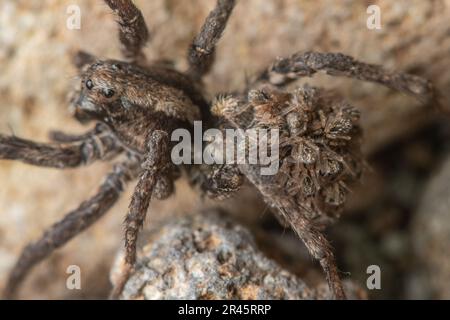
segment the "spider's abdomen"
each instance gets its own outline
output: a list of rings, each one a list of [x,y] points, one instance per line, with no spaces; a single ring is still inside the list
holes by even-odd
[[[241,164],[240,168],[242,172],[262,193],[268,202],[282,211],[299,212],[311,219],[338,215],[342,209],[349,191],[347,186],[359,179],[362,169],[362,160],[360,146],[359,112],[341,99],[319,89],[306,86],[291,93],[268,89],[250,91],[247,101],[234,103],[223,101],[214,105],[213,112],[220,112],[222,117],[229,119],[243,129],[277,129],[279,133],[278,154],[279,167],[273,174],[262,174],[261,168],[266,166],[258,164]],[[268,150],[273,141],[268,141]],[[230,104],[234,108],[227,108]],[[265,147],[260,144],[258,148]]]

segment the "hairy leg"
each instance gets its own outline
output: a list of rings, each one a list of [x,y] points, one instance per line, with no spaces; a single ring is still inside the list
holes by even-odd
[[[100,130],[97,128],[84,135],[80,136],[81,140],[63,144],[51,143],[40,143],[12,136],[0,135],[0,159],[17,160],[33,165],[45,167],[64,168],[76,167],[84,165],[100,159],[108,158],[118,154],[123,151],[117,138],[109,131]],[[56,134],[57,138],[61,138],[61,134]]]
[[[142,50],[149,38],[149,32],[141,11],[135,6],[131,0],[104,0],[106,4],[110,7],[118,18],[119,32],[119,37],[122,47],[122,53],[125,58],[137,63],[141,63],[145,62],[145,57]]]
[[[19,259],[13,268],[9,276],[7,284],[3,294],[5,299],[13,299],[19,286],[34,266],[48,256],[55,250],[63,245],[97,221],[101,217],[113,206],[118,199],[126,183],[135,178],[140,170],[139,165],[139,159],[132,157],[122,163],[115,165],[114,170],[108,174],[105,180],[101,185],[96,195],[84,202],[76,209],[70,212],[61,220],[48,229],[38,241],[28,244],[24,249]]]
[[[278,86],[282,86],[302,77],[310,77],[317,72],[324,71],[328,74],[334,76],[343,76],[381,84],[387,87],[406,93],[415,97],[423,102],[436,101],[436,95],[433,87],[430,81],[414,75],[409,74],[392,72],[384,70],[381,66],[360,62],[349,56],[339,53],[303,52],[305,53],[296,53],[287,58],[281,58],[276,61],[265,71],[258,77],[257,82],[269,82],[274,85]]]
[[[242,164],[238,167],[248,180],[256,186],[264,197],[266,203],[272,207],[277,208],[283,225],[287,222],[304,243],[312,256],[319,261],[325,273],[329,287],[334,299],[345,299],[345,295],[331,247],[326,239],[315,224],[306,217],[304,210],[293,198],[286,193],[280,193],[280,189],[284,192],[284,188],[279,186],[277,180],[273,176],[265,175],[261,175],[260,171],[261,167],[257,165]]]
[[[189,49],[188,55],[188,59],[190,66],[189,74],[195,78],[199,79],[210,70],[214,60],[215,51],[215,47],[222,35],[227,23],[229,17],[235,5],[235,0],[218,0],[215,8],[210,13],[206,19],[199,33],[195,38]]]
[[[166,176],[168,168],[169,155],[168,142],[169,140],[167,132],[157,130],[152,133],[148,143],[148,153],[142,166],[143,170],[139,177],[139,180],[135,188],[125,221],[125,263],[119,278],[111,294],[111,299],[118,299],[134,267],[136,260],[136,245],[139,232],[143,225],[152,196],[155,196],[155,187],[160,177]]]
[[[325,273],[328,284],[334,299],[340,299],[338,300],[346,299],[345,293],[339,276],[336,262],[329,243],[322,233],[309,221],[300,214],[295,215],[290,215],[285,212],[283,216],[302,240],[306,246],[311,255],[320,262],[321,266]]]

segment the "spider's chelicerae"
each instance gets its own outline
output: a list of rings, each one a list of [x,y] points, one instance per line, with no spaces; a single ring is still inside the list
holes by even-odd
[[[246,179],[257,187],[282,223],[291,227],[303,241],[313,257],[320,262],[334,298],[343,299],[345,295],[330,245],[320,231],[320,224],[339,216],[351,183],[360,179],[363,167],[360,146],[361,130],[358,123],[359,112],[337,96],[313,87],[304,86],[290,93],[282,89],[285,85],[302,77],[309,77],[319,71],[378,83],[414,96],[425,102],[435,99],[430,82],[416,76],[386,71],[378,66],[359,62],[348,56],[338,53],[307,52],[276,60],[268,69],[255,76],[248,86],[239,93],[221,96],[212,102],[207,101],[203,93],[202,77],[209,71],[214,61],[215,49],[235,4],[235,0],[219,0],[188,50],[189,70],[180,72],[163,63],[148,63],[142,51],[149,37],[148,29],[141,13],[131,0],[104,0],[117,17],[124,61],[100,60],[88,53],[79,52],[74,60],[80,72],[81,85],[72,97],[75,117],[81,121],[97,121],[95,128],[79,137],[58,132],[52,134],[53,144],[38,143],[13,136],[0,135],[0,159],[19,160],[36,166],[63,168],[83,166],[98,160],[108,160],[121,157],[94,195],[47,230],[42,237],[25,248],[10,275],[4,293],[5,297],[13,297],[24,278],[35,265],[95,222],[114,205],[127,183],[138,179],[125,222],[125,267],[111,297],[119,297],[136,261],[136,241],[148,209],[151,198],[164,199],[172,194],[174,182],[183,172],[207,195],[217,198],[224,198],[237,190]],[[214,127],[223,130],[230,128],[246,129],[253,128],[280,129],[279,170],[275,175],[261,175],[260,166],[252,164],[226,165],[174,165],[170,158],[171,132],[178,128],[192,129],[195,120],[202,121],[204,129]]]

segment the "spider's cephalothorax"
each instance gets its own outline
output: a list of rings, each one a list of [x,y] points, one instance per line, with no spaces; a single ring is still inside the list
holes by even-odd
[[[74,102],[75,116],[80,120],[96,120],[105,123],[127,147],[142,154],[146,153],[146,140],[149,134],[156,130],[164,130],[169,133],[177,128],[189,127],[197,120],[201,120],[201,110],[206,108],[206,103],[201,94],[189,77],[176,71],[163,66],[152,66],[145,68],[130,64],[117,61],[100,61],[88,66],[82,77],[81,87]]]
[[[147,64],[142,49],[150,36],[141,12],[130,0],[104,0],[118,17],[119,37],[125,61],[99,60],[90,54],[82,52],[76,55],[75,64],[80,69],[81,85],[72,96],[75,117],[81,121],[92,120],[97,122],[95,128],[82,135],[69,135],[59,132],[52,132],[53,143],[38,143],[13,136],[0,135],[0,159],[18,160],[34,165],[60,168],[77,167],[99,160],[108,160],[121,155],[123,159],[117,163],[100,186],[97,193],[48,229],[42,237],[25,248],[13,269],[4,292],[5,297],[13,297],[19,285],[34,265],[98,220],[117,201],[126,183],[138,179],[125,221],[125,263],[122,274],[112,293],[113,298],[119,296],[136,261],[136,241],[152,197],[164,199],[173,193],[173,182],[184,168],[207,195],[217,198],[225,198],[240,188],[245,177],[259,190],[283,223],[292,227],[303,241],[311,254],[320,261],[334,298],[346,298],[330,245],[316,225],[337,216],[342,209],[349,185],[360,177],[363,163],[360,150],[361,131],[358,124],[359,112],[343,101],[321,90],[305,86],[293,92],[282,91],[285,85],[301,77],[311,76],[320,71],[379,83],[414,96],[424,101],[434,101],[433,88],[428,81],[413,75],[389,72],[378,66],[362,63],[340,53],[297,53],[288,58],[280,59],[254,79],[247,88],[233,96],[220,97],[210,106],[203,96],[202,78],[213,65],[215,49],[235,4],[235,0],[218,0],[188,51],[189,69],[185,72],[176,71],[165,64]],[[259,173],[260,166],[243,164],[209,165],[177,167],[170,160],[170,135],[174,129],[183,128],[190,130],[195,120],[202,120],[205,127],[244,129],[259,128],[278,129],[280,133],[279,158],[279,170],[275,175],[264,176]]]

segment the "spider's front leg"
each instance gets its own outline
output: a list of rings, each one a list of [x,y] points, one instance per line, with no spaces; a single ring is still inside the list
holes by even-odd
[[[61,247],[74,237],[92,225],[110,209],[118,199],[123,190],[126,183],[134,179],[141,170],[139,166],[140,160],[138,157],[130,155],[126,161],[115,165],[114,170],[108,174],[95,195],[83,203],[76,209],[70,212],[60,221],[56,223],[45,232],[40,239],[26,246],[23,250],[18,260],[10,273],[6,286],[3,293],[3,297],[7,299],[14,298],[18,288],[25,278],[36,264],[43,260],[55,250]]]
[[[141,11],[135,6],[131,0],[104,0],[107,5],[111,8],[118,18],[119,34],[119,39],[122,45],[122,53],[124,57],[132,62],[135,62],[141,65],[146,59],[144,54],[142,51],[150,36],[146,23]]]
[[[163,193],[166,196],[172,190],[171,179],[168,183],[158,183],[161,181],[168,181],[164,177],[171,177],[171,164],[169,154],[169,136],[165,131],[155,130],[151,134],[148,140],[146,156],[142,165],[143,170],[136,185],[125,221],[125,256],[123,269],[117,282],[111,294],[111,299],[118,299],[128,279],[133,270],[136,260],[136,245],[139,232],[143,225],[152,196],[160,198]]]
[[[268,82],[276,86],[283,86],[297,79],[304,77],[310,77],[319,71],[323,71],[332,76],[343,76],[360,80],[378,83],[392,89],[394,89],[412,96],[423,102],[434,102],[438,104],[435,90],[430,81],[414,75],[387,71],[380,66],[361,62],[354,59],[353,57],[339,53],[301,52],[292,55],[286,58],[281,58],[276,61],[265,71],[260,74],[255,84]]]
[[[188,59],[190,66],[188,73],[195,78],[199,79],[209,71],[214,61],[215,51],[216,44],[220,39],[235,5],[235,0],[217,0],[216,7],[210,13],[206,19],[199,33],[195,38],[189,49],[188,55]]]

